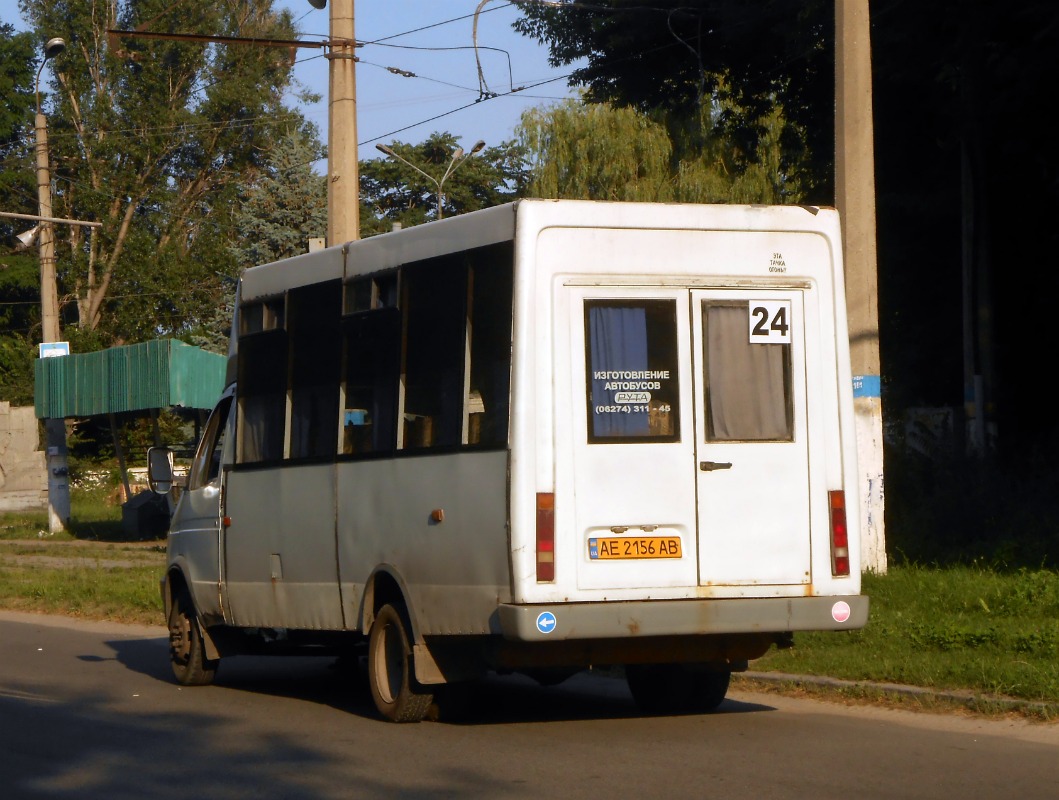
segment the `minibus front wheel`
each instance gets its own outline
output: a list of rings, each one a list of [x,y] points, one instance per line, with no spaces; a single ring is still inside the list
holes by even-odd
[[[370,630],[368,660],[368,678],[372,697],[379,712],[385,719],[395,722],[419,722],[426,716],[433,700],[433,694],[415,679],[411,643],[403,607],[387,604],[381,608]]]
[[[177,593],[172,602],[168,622],[171,665],[177,682],[184,686],[208,685],[213,682],[219,661],[207,658],[198,619],[189,593],[184,589]]]

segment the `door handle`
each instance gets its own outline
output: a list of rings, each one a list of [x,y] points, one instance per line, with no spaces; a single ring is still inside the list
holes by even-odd
[[[702,461],[699,466],[701,471],[714,471],[718,470],[729,469],[733,466],[731,462],[722,462]]]

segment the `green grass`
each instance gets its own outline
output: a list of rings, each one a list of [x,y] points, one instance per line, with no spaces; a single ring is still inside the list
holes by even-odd
[[[1006,574],[967,566],[935,567],[904,565],[891,568],[886,575],[865,574],[863,591],[872,599],[868,625],[861,631],[842,633],[797,633],[793,649],[771,652],[752,666],[755,670],[826,675],[842,679],[899,683],[945,690],[960,690],[1040,702],[1059,702],[1059,574],[1053,571],[1021,569]]]
[[[0,515],[0,539],[35,539],[121,541],[123,537],[121,505],[113,499],[114,488],[98,487],[88,490],[74,490],[71,494],[71,519],[66,533],[50,534],[47,511],[8,512]]]
[[[161,541],[131,543],[122,541],[121,506],[112,500],[113,490],[103,487],[90,490],[75,490],[71,497],[71,520],[67,531],[55,534],[49,532],[46,512],[13,512],[0,515],[0,608],[147,624],[163,624],[163,614],[158,583],[165,567],[165,542]]]
[[[0,607],[7,609],[145,624],[163,625],[163,614],[158,583],[164,568],[165,553],[154,553],[157,563],[138,566],[112,566],[100,556],[96,561],[72,558],[70,567],[35,563],[31,557],[0,555]]]

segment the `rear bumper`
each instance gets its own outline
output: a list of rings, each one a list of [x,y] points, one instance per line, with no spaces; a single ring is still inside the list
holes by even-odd
[[[869,599],[863,595],[817,597],[662,600],[626,602],[567,603],[530,605],[500,604],[499,620],[502,636],[511,641],[544,641],[622,638],[652,636],[692,636],[718,634],[774,633],[799,631],[852,630],[862,628],[867,624]]]

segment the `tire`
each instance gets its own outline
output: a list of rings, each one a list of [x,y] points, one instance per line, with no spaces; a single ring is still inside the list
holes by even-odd
[[[379,612],[370,631],[368,655],[368,677],[371,693],[377,709],[384,719],[394,722],[419,722],[428,714],[434,694],[415,680],[410,640],[402,609],[393,605],[385,605]]]
[[[703,669],[692,674],[692,684],[691,706],[693,710],[703,712],[710,712],[716,709],[724,700],[730,684],[731,670],[726,669],[720,670]]]
[[[168,621],[170,659],[174,675],[178,683],[187,686],[209,685],[213,682],[219,662],[207,658],[199,624],[190,596],[185,590],[174,598]]]
[[[626,679],[634,700],[641,712],[648,714],[666,714],[713,711],[723,702],[729,686],[731,671],[726,669],[716,670],[697,665],[671,664],[633,664],[625,666]]]
[[[689,710],[691,691],[690,674],[680,664],[631,664],[625,666],[626,680],[636,705],[643,714],[671,714]]]

